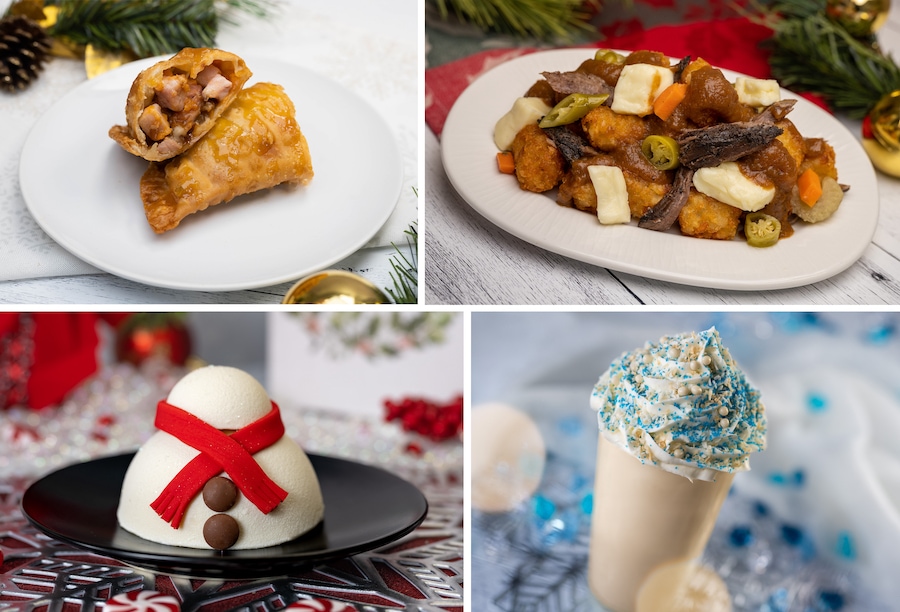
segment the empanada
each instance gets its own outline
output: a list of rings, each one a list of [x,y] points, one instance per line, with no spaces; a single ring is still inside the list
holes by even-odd
[[[294,105],[281,86],[269,83],[258,83],[242,91],[209,132],[185,153],[167,162],[160,163],[152,162],[140,181],[140,191],[148,221],[157,234],[175,228],[185,216],[239,196],[283,183],[306,184],[313,178],[313,170],[307,142],[296,121]]]
[[[238,55],[216,49],[198,48],[185,48],[171,58],[157,63],[141,72],[133,83],[128,96],[125,110],[127,125],[111,127],[108,134],[128,152],[150,161],[163,161],[184,152],[212,128],[216,120],[235,98],[252,73]]]

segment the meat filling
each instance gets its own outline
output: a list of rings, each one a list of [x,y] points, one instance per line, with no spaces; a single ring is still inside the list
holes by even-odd
[[[171,133],[172,129],[167,117],[162,111],[159,104],[153,104],[144,109],[139,119],[139,126],[150,139],[156,141],[160,141]]]
[[[178,147],[190,133],[197,121],[211,112],[217,102],[227,96],[233,85],[217,66],[211,64],[198,74],[195,80],[182,73],[165,74],[151,102],[143,111],[138,120],[138,124],[149,140],[160,143],[160,152],[177,150]]]

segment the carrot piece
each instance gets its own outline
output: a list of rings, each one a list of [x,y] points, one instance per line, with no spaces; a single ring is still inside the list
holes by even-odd
[[[513,154],[510,152],[497,152],[497,161],[499,172],[507,174],[514,174],[515,170],[515,164]]]
[[[685,98],[687,90],[687,84],[683,83],[673,83],[660,93],[653,104],[653,111],[661,120],[666,121],[670,117],[674,110],[682,101]]]
[[[814,206],[822,194],[821,177],[811,168],[809,168],[801,174],[797,182],[800,200],[810,207]]]

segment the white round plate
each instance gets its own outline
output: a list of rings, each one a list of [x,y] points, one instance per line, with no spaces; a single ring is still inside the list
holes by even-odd
[[[694,286],[738,290],[780,289],[800,286],[826,279],[848,268],[861,256],[874,234],[878,216],[878,193],[874,170],[859,142],[833,117],[824,110],[784,89],[781,96],[799,99],[789,117],[805,137],[824,137],[835,149],[840,182],[852,186],[838,211],[827,221],[814,225],[797,222],[794,235],[765,250],[749,247],[744,240],[721,241],[691,238],[674,232],[659,232],[637,228],[636,221],[626,225],[602,226],[593,215],[557,205],[551,196],[522,191],[514,177],[497,172],[493,139],[494,124],[544,71],[570,71],[593,54],[593,49],[568,49],[532,53],[506,62],[479,77],[463,92],[449,113],[441,137],[442,157],[447,176],[458,193],[477,211],[494,224],[529,243],[572,258],[625,273]],[[740,75],[723,70],[729,80]]]
[[[138,72],[163,58],[153,58],[130,63],[82,84],[61,99],[39,121],[28,136],[20,161],[20,187],[29,210],[43,230],[71,253],[107,272],[146,284],[177,289],[221,291],[261,287],[295,279],[338,262],[358,250],[380,229],[395,207],[402,187],[402,166],[395,140],[385,121],[366,101],[329,79],[300,67],[272,59],[247,57],[247,65],[254,73],[247,85],[265,81],[282,84],[296,106],[296,118],[309,144],[315,175],[309,185],[295,188],[279,187],[242,196],[188,217],[175,229],[157,236],[146,222],[138,184],[149,163],[124,151],[106,134],[113,124],[123,124],[126,95]]]

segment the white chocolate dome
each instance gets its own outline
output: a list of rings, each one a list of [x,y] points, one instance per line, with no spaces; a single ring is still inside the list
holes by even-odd
[[[123,528],[145,539],[168,545],[211,549],[203,537],[204,523],[217,512],[208,508],[199,493],[190,503],[179,528],[175,529],[151,508],[151,504],[181,469],[200,453],[170,434],[159,430],[140,448],[125,474],[117,515],[119,523]],[[239,537],[231,549],[261,548],[290,541],[315,527],[323,519],[324,505],[316,474],[305,452],[290,438],[283,436],[277,442],[252,456],[269,478],[289,494],[270,514],[264,514],[239,491],[236,504],[224,513],[236,520],[239,527]],[[218,429],[240,429],[271,411],[271,403],[263,387],[249,374],[231,367],[209,366],[194,371],[178,382],[169,394],[168,402],[198,417]]]

